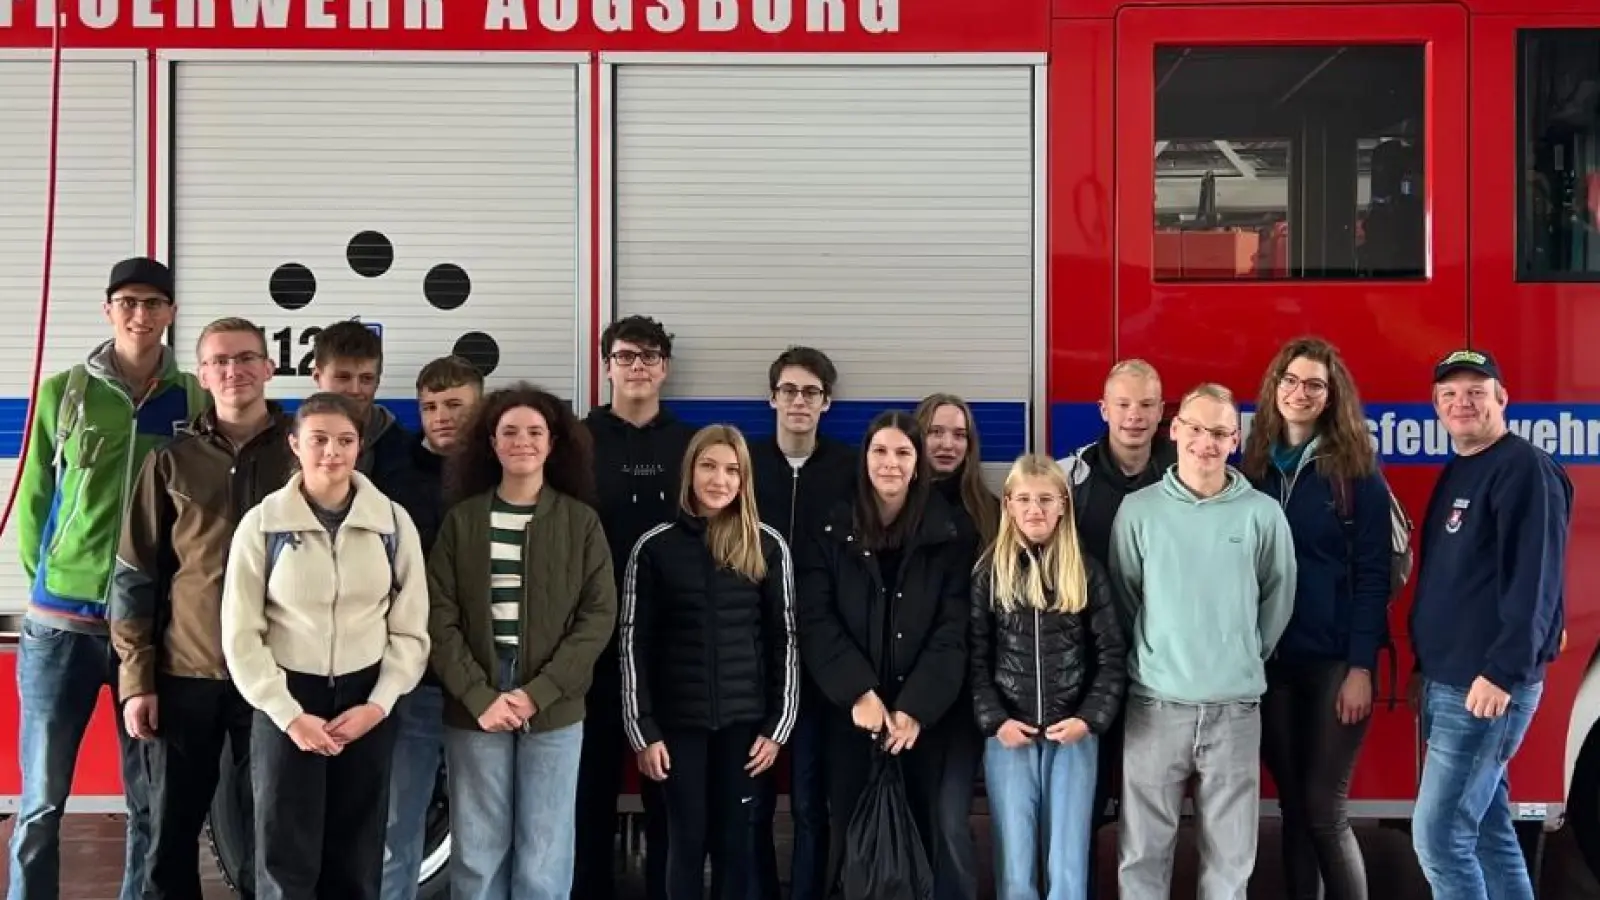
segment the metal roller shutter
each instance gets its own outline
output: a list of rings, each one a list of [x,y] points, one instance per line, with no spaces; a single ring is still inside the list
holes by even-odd
[[[490,385],[527,378],[566,398],[574,395],[578,253],[577,73],[574,66],[509,63],[185,62],[176,66],[174,222],[176,274],[184,302],[179,331],[185,351],[204,323],[221,316],[246,316],[264,327],[279,368],[272,395],[292,399],[309,393],[311,340],[322,325],[353,317],[382,326],[386,374],[379,394],[415,424],[414,379],[422,364],[455,351],[491,370]]]
[[[828,352],[842,371],[839,399],[824,420],[825,431],[856,441],[870,417],[888,405],[910,405],[931,391],[952,391],[975,403],[987,462],[1009,462],[1028,442],[1028,400],[1033,382],[1034,230],[1033,72],[1028,66],[622,65],[616,76],[616,303],[618,314],[644,313],[663,319],[675,339],[675,363],[667,389],[672,402],[694,420],[730,420],[763,435],[774,427],[764,395],[767,365],[788,343],[808,343]]]
[[[107,272],[116,260],[139,253],[135,70],[131,62],[73,60],[62,64],[57,203],[50,311],[43,361],[45,377],[83,360],[89,350],[112,335],[102,309]],[[0,250],[0,295],[7,303],[0,324],[0,497],[9,495],[21,448],[36,349],[38,305],[41,289],[49,146],[51,68],[46,61],[0,60]],[[19,612],[25,607],[28,590],[17,557],[14,528],[9,525],[0,541],[0,614]]]

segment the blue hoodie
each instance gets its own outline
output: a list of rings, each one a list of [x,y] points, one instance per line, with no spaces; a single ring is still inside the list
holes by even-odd
[[[1241,473],[1229,466],[1226,487],[1214,497],[1200,498],[1180,481],[1174,465],[1160,482],[1131,494],[1123,503],[1113,524],[1110,553],[1112,578],[1129,638],[1128,660],[1130,693],[1180,703],[1220,703],[1259,699],[1266,689],[1264,665],[1284,630],[1293,610],[1296,569],[1293,541],[1288,522],[1276,502],[1253,488]]]
[[[1375,672],[1378,650],[1387,642],[1391,560],[1390,495],[1380,474],[1350,480],[1351,525],[1347,527],[1336,510],[1334,483],[1317,469],[1319,437],[1296,450],[1279,446],[1273,448],[1272,461],[1255,487],[1281,504],[1293,534],[1297,571],[1293,615],[1277,647],[1278,658],[1288,661],[1336,661]]]

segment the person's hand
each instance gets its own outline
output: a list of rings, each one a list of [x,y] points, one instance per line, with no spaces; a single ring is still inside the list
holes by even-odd
[[[1363,668],[1352,667],[1348,672],[1337,695],[1335,707],[1338,720],[1344,725],[1353,725],[1365,719],[1371,712],[1373,690],[1371,672]]]
[[[1090,730],[1086,722],[1080,718],[1072,717],[1051,725],[1046,731],[1046,738],[1065,746],[1078,742],[1090,734]]]
[[[158,726],[158,699],[156,694],[150,693],[131,697],[125,703],[122,712],[124,727],[131,737],[141,740],[147,740],[156,737]]]
[[[522,721],[519,726],[532,720],[538,712],[537,706],[521,688],[501,695],[507,702],[511,709]]]
[[[670,758],[664,741],[657,741],[637,754],[637,764],[640,772],[650,779],[658,782],[666,780],[671,764]]]
[[[881,700],[874,691],[868,691],[856,700],[851,710],[852,720],[855,727],[875,735],[881,732],[884,728],[887,711]]]
[[[1002,746],[1008,749],[1017,749],[1029,743],[1038,732],[1037,728],[1023,723],[1014,719],[1007,719],[999,728],[996,735]]]
[[[920,735],[921,726],[917,720],[906,713],[897,711],[888,716],[889,739],[886,748],[890,754],[897,754],[912,749]]]
[[[483,731],[492,733],[510,731],[521,727],[522,720],[511,707],[506,695],[500,695],[478,718],[478,725]]]
[[[772,766],[777,760],[781,747],[778,743],[764,736],[758,736],[749,750],[749,761],[745,767],[746,772],[753,777],[762,773]]]
[[[287,734],[300,750],[326,756],[338,755],[343,747],[336,738],[327,731],[328,723],[319,717],[310,714],[302,713],[294,718],[287,728]]]
[[[1497,718],[1504,714],[1510,702],[1510,694],[1483,676],[1479,676],[1472,682],[1465,704],[1466,709],[1476,717],[1488,719]]]
[[[330,736],[341,745],[349,744],[364,736],[380,723],[384,717],[383,709],[376,704],[368,702],[354,707],[339,715],[331,722],[327,724],[326,729]]]

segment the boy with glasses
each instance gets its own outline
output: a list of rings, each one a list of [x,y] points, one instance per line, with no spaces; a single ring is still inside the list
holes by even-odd
[[[111,633],[118,656],[123,723],[131,736],[148,742],[151,788],[152,832],[145,900],[202,900],[198,838],[217,788],[224,741],[231,746],[232,765],[242,769],[248,764],[252,710],[233,685],[222,651],[221,596],[228,552],[241,516],[288,480],[295,464],[287,441],[293,422],[264,392],[274,370],[261,329],[245,319],[224,318],[206,325],[197,341],[200,381],[212,398],[212,408],[195,419],[186,433],[147,457],[134,485],[132,504],[123,529],[112,590]]]

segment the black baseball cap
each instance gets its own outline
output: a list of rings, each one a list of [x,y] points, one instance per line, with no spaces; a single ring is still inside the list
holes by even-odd
[[[1464,371],[1501,381],[1500,371],[1494,358],[1486,351],[1470,349],[1461,349],[1449,353],[1435,365],[1433,378],[1435,384],[1454,373]]]
[[[172,273],[166,265],[147,257],[134,257],[119,262],[112,267],[106,291],[107,300],[118,290],[128,285],[146,285],[161,293],[170,300],[174,300],[174,286]]]

